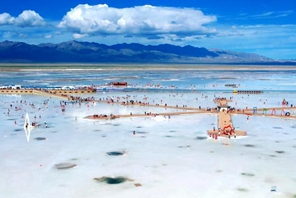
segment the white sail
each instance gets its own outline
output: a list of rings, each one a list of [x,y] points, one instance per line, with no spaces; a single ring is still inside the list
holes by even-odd
[[[28,113],[26,113],[24,127],[26,137],[28,142],[30,141],[30,134],[32,130],[32,129],[35,127],[31,125],[30,122]]]

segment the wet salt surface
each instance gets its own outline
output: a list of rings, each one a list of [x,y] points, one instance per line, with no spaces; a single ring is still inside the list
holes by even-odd
[[[296,126],[296,120],[251,116],[248,122],[245,115],[233,115],[232,119],[236,129],[245,130],[249,133],[245,138],[213,140],[207,137],[207,131],[217,124],[217,117],[208,113],[192,115],[173,116],[169,119],[156,120],[148,118],[125,118],[108,121],[103,120],[95,121],[82,119],[87,115],[96,113],[109,114],[127,114],[131,111],[141,113],[152,111],[163,112],[178,111],[144,107],[125,107],[118,105],[97,104],[96,106],[88,108],[84,105],[79,108],[67,106],[67,111],[63,114],[60,110],[56,110],[53,106],[59,104],[59,100],[51,99],[49,103],[49,108],[42,111],[23,105],[23,109],[33,113],[29,114],[31,122],[36,114],[36,121],[43,124],[44,120],[51,125],[49,129],[42,126],[31,131],[31,139],[46,137],[51,141],[34,141],[26,142],[25,132],[19,131],[17,136],[10,136],[15,130],[23,128],[24,120],[20,118],[24,112],[10,112],[17,120],[17,126],[14,125],[14,120],[6,120],[8,115],[2,115],[1,126],[6,129],[1,131],[0,139],[1,143],[0,164],[0,191],[4,197],[38,197],[38,193],[34,189],[43,192],[44,197],[50,197],[62,194],[68,197],[96,197],[97,193],[102,197],[139,197],[152,194],[156,197],[272,197],[270,190],[271,186],[277,186],[277,197],[292,197],[295,193],[296,178],[291,176],[296,175],[296,169],[291,165],[291,160],[296,159],[295,148],[296,134],[292,126]],[[238,105],[251,107],[261,99],[268,98],[269,106],[277,106],[283,97],[296,104],[295,98],[290,95],[281,96],[265,94],[261,95],[250,95],[247,100],[245,95],[221,94],[214,94],[228,97],[233,96]],[[160,98],[173,104],[183,102],[193,101],[197,96],[199,100],[191,106],[213,106],[212,100],[214,93],[208,93],[209,99],[202,98],[200,93],[187,94],[175,96],[176,101],[166,93],[151,93],[151,100],[159,100]],[[109,185],[107,181],[99,182],[94,182],[92,178],[105,176],[112,179],[117,177],[132,178],[141,184],[141,188],[136,188],[133,183],[123,182],[117,185]],[[27,95],[21,99],[37,103],[46,98]],[[108,152],[120,152],[127,150],[129,155],[109,156]],[[96,97],[102,97],[108,95],[126,95],[126,93],[98,93]],[[13,190],[12,186],[16,185],[26,193]],[[145,93],[128,93],[139,97],[143,97]],[[0,100],[8,100],[4,96],[0,96]],[[72,189],[82,189],[77,192]],[[131,134],[135,129],[136,135]],[[148,136],[143,139],[141,135]],[[22,171],[25,165],[26,171]],[[204,189],[199,191],[195,189]]]

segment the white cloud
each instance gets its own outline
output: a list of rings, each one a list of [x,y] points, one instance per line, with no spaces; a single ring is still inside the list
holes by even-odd
[[[86,34],[80,34],[74,33],[73,36],[75,39],[79,39],[89,36]]]
[[[2,36],[4,39],[8,39],[13,38],[16,34],[17,33],[11,32],[4,32]]]
[[[126,34],[137,35],[160,34],[193,35],[198,34],[210,34],[215,33],[215,29],[208,28],[204,25],[217,21],[215,16],[208,16],[198,10],[190,8],[159,7],[147,5],[128,8],[121,8],[123,9],[109,7],[105,4],[101,4],[92,6],[87,4],[80,4],[68,12],[63,18],[58,27],[67,29],[76,34],[102,35],[107,34]]]
[[[9,14],[8,13],[4,13],[0,14],[0,25],[13,25],[21,27],[30,27],[41,26],[45,25],[45,21],[44,20],[39,14],[34,11],[30,10],[24,10],[17,18],[13,17]]]
[[[263,13],[256,15],[249,16],[252,18],[276,18],[285,17],[289,15],[293,14],[294,11],[292,10],[288,10],[284,11],[271,11]]]
[[[4,13],[0,14],[0,25],[5,25],[12,24],[14,19],[15,18],[11,17],[11,15],[7,13]]]
[[[45,21],[44,20],[39,14],[34,11],[30,10],[25,10],[14,20],[14,24],[21,27],[28,27],[41,26],[45,25]]]
[[[45,35],[44,38],[46,39],[50,39],[54,36],[50,35]]]

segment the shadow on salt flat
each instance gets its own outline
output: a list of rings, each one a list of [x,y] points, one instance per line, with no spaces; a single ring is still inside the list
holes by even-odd
[[[107,152],[108,155],[113,156],[121,156],[126,154],[126,151],[110,151],[112,152]]]
[[[58,163],[60,164],[56,164],[55,167],[56,169],[61,170],[66,169],[70,169],[75,167],[78,165],[71,163]]]
[[[136,132],[136,134],[148,134],[148,132],[145,132],[141,131],[143,132],[139,131],[141,132]]]
[[[43,137],[38,137],[33,139],[36,139],[34,140],[40,141],[47,140],[47,138]]]
[[[17,120],[14,118],[9,118],[5,120],[13,121],[11,120]]]
[[[235,189],[241,192],[248,192],[249,190],[245,188],[239,188]]]
[[[190,149],[192,147],[189,145],[185,146],[178,146],[178,148],[185,148]]]
[[[119,184],[123,183],[127,181],[135,181],[131,179],[128,179],[130,178],[120,176],[116,177],[108,177],[104,176],[104,177],[99,178],[95,178],[92,180],[96,180],[96,181],[104,183],[113,185],[115,184]]]
[[[243,146],[251,148],[257,147],[256,146],[251,144],[247,144]]]
[[[203,137],[199,136],[194,139],[200,140],[204,140],[208,138],[207,137]]]
[[[241,175],[251,177],[255,176],[255,174],[251,173],[241,173]]]
[[[281,127],[272,127],[275,129],[284,129]]]

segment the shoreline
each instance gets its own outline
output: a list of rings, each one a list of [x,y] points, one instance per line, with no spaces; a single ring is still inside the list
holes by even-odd
[[[212,64],[35,64],[19,64],[7,63],[9,64],[0,63],[0,72],[31,72],[56,71],[58,72],[63,71],[71,72],[88,71],[116,71],[120,70],[125,71],[138,71],[142,70],[153,71],[176,71],[180,70],[195,71],[204,71],[208,70],[213,71],[241,71],[245,70],[256,71],[296,71],[296,66],[270,65],[242,65]]]

